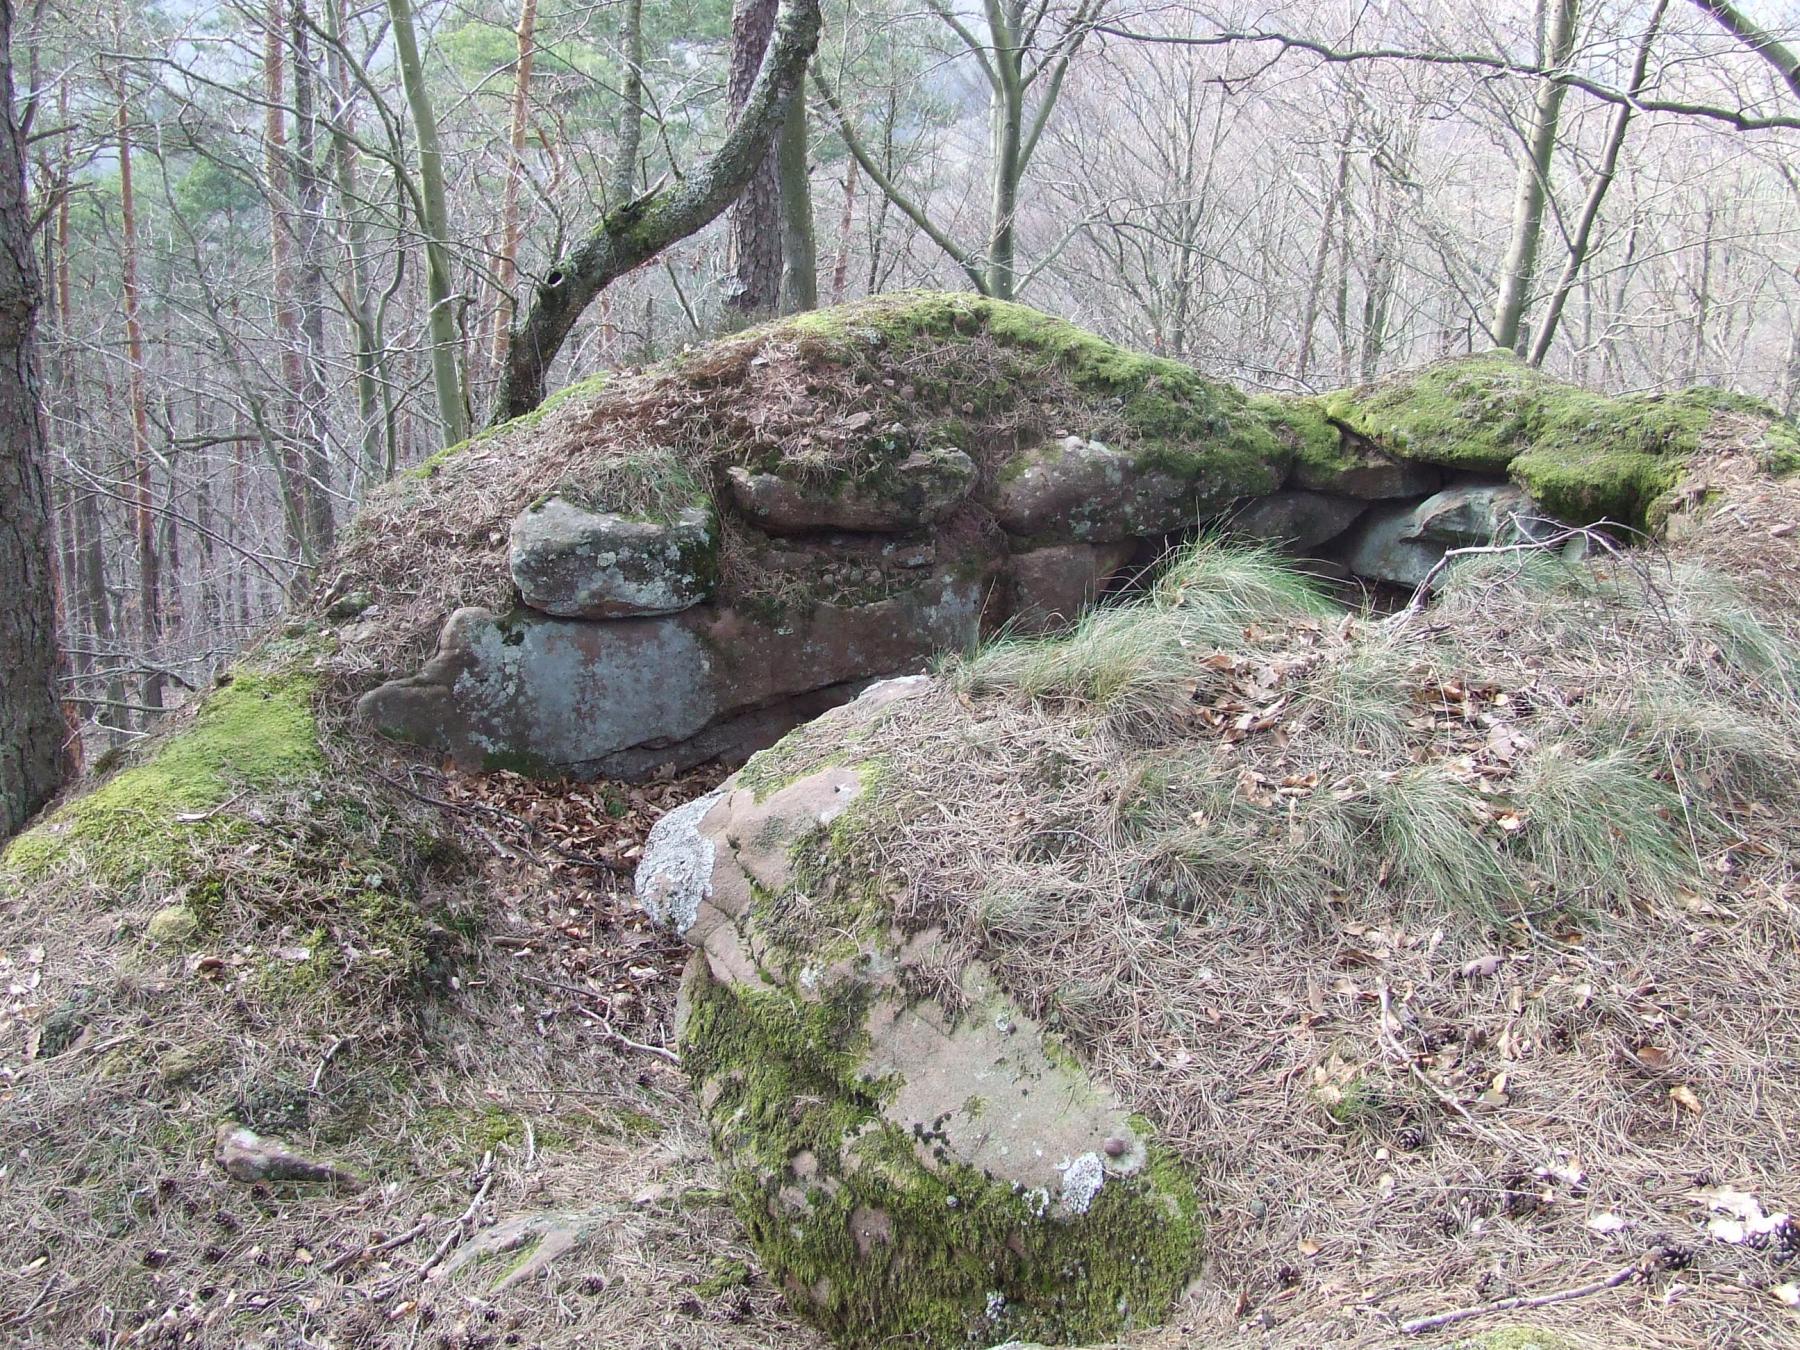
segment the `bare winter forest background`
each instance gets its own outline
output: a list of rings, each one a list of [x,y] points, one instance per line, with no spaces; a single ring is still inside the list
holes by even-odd
[[[767,313],[909,286],[972,287],[1058,312],[1114,338],[1258,388],[1311,391],[1365,380],[1442,354],[1505,345],[1557,372],[1612,391],[1723,383],[1795,412],[1800,405],[1800,88],[1791,0],[1489,0],[1144,4],[1142,0],[833,0],[806,94],[736,210],[625,274],[581,314],[543,384],[650,361]],[[39,329],[70,698],[100,741],[140,735],[185,687],[200,687],[312,574],[367,492],[528,397],[504,390],[511,332],[570,249],[654,188],[692,181],[744,101],[777,6],[725,0],[270,0],[265,4],[39,2],[17,14],[12,52],[45,285]]]

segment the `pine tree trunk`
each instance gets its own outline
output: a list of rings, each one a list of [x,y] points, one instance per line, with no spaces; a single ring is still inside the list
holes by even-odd
[[[725,300],[728,307],[751,320],[774,315],[780,303],[782,278],[782,231],[779,170],[779,145],[770,147],[729,213],[735,260],[735,283]],[[730,104],[734,115],[742,114],[772,34],[777,5],[776,0],[740,0],[734,12],[729,87]]]
[[[5,112],[0,131],[0,575],[8,579],[0,591],[0,651],[6,652],[7,670],[0,682],[0,840],[17,831],[54,792],[63,779],[67,729],[60,710],[55,576],[47,511],[45,436],[39,409],[32,333],[40,298],[40,284],[25,186],[24,146],[15,118],[11,63],[12,4],[0,2],[0,102]]]
[[[520,191],[525,171],[524,155],[529,117],[531,76],[535,53],[535,25],[538,0],[521,0],[517,30],[517,57],[509,131],[509,155],[503,196],[501,242],[495,267],[495,286],[498,293],[494,323],[492,358],[496,369],[504,363],[514,307],[512,294],[521,232],[519,205]]]
[[[160,672],[162,624],[161,562],[158,550],[152,462],[143,363],[143,340],[139,304],[137,235],[129,107],[122,75],[118,89],[117,121],[122,255],[122,294],[127,343],[127,395],[132,429],[135,532],[139,565],[139,639],[146,672],[141,683],[139,701],[147,717],[161,707],[165,680]]]

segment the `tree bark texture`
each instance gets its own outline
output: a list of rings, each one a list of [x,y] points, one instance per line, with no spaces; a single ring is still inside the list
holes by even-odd
[[[782,273],[781,313],[790,314],[814,310],[818,303],[818,271],[817,246],[811,190],[808,117],[804,98],[797,95],[789,104],[777,146],[780,191]]]
[[[763,156],[731,210],[730,225],[736,276],[724,302],[731,309],[748,318],[763,318],[775,313],[781,298],[782,262],[782,209],[778,143]],[[774,27],[777,0],[739,0],[733,15],[729,95],[733,115],[741,116],[764,59]]]
[[[15,119],[11,62],[12,0],[0,2],[0,102],[5,111],[0,133],[0,578],[0,648],[8,665],[0,686],[0,840],[16,832],[61,784],[64,769],[67,728],[60,711],[56,592],[45,473],[45,438],[39,405],[32,332],[40,300],[40,282],[25,191],[24,146]]]

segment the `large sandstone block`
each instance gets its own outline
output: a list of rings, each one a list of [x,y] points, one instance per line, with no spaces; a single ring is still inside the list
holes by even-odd
[[[699,507],[684,508],[669,521],[655,521],[585,508],[556,495],[520,513],[511,526],[508,560],[512,577],[525,605],[553,616],[599,618],[674,613],[696,604],[710,596],[717,576],[717,533],[710,510]]]
[[[944,519],[967,497],[976,480],[976,466],[966,454],[952,447],[917,451],[890,465],[882,465],[861,475],[812,479],[797,471],[761,471],[735,466],[727,471],[727,482],[734,505],[754,524],[770,533],[788,535],[824,530],[891,533],[919,529]]]
[[[738,611],[703,605],[672,616],[599,622],[554,618],[523,609],[502,617],[480,607],[460,609],[445,623],[435,656],[415,675],[379,686],[361,699],[360,712],[387,734],[437,749],[468,768],[509,767],[540,774],[639,776],[658,763],[693,764],[723,753],[717,738],[693,738],[800,695],[914,668],[930,654],[970,646],[978,635],[987,579],[978,569],[942,568],[889,598],[862,605],[819,604],[792,612],[777,626]]]
[[[1367,507],[1367,502],[1358,498],[1304,490],[1278,492],[1251,502],[1231,515],[1226,522],[1232,533],[1302,551],[1324,544],[1347,530]]]
[[[1104,543],[1174,532],[1219,513],[1240,497],[1259,495],[1278,488],[1283,466],[1272,463],[1240,466],[1228,472],[1197,455],[1191,473],[1147,463],[1097,441],[1070,436],[1021,453],[1001,469],[992,505],[996,519],[1008,533],[1024,539]]]
[[[1159,1322],[1198,1264],[1200,1231],[1193,1180],[1156,1142],[1152,1130],[1091,1079],[1058,1043],[1008,999],[978,962],[962,967],[949,1003],[923,975],[944,961],[934,933],[905,936],[892,929],[880,879],[855,862],[856,813],[866,808],[880,766],[841,764],[757,791],[737,779],[667,815],[652,832],[636,882],[641,904],[697,948],[684,981],[678,1033],[684,1065],[696,1083],[736,1208],[766,1266],[798,1309],[847,1346],[963,1347],[1019,1338],[1072,1344]],[[860,728],[894,698],[933,696],[928,680],[881,684],[830,715],[852,748]]]

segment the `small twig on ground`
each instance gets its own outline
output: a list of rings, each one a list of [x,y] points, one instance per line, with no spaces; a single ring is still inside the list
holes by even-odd
[[[616,1031],[606,1019],[588,1009],[578,1006],[573,1010],[597,1025],[605,1039],[624,1048],[658,1057],[672,1064],[679,1065],[679,1056],[669,1049],[635,1041]]]
[[[1662,1248],[1655,1248],[1633,1263],[1602,1279],[1537,1295],[1516,1295],[1470,1307],[1408,1320],[1400,1324],[1400,1330],[1407,1335],[1415,1335],[1484,1315],[1523,1309],[1536,1309],[1585,1297],[1621,1286],[1635,1279],[1647,1279],[1666,1264],[1666,1256]]]
[[[429,1215],[404,1232],[377,1244],[367,1245],[337,1257],[323,1267],[323,1273],[332,1274],[348,1266],[406,1245],[424,1233],[433,1221]]]
[[[415,1273],[415,1278],[426,1278],[464,1235],[469,1224],[475,1219],[491,1188],[495,1177],[494,1154],[489,1151],[484,1154],[480,1169],[482,1180],[476,1195],[465,1210],[452,1225],[450,1231],[431,1256]]]

